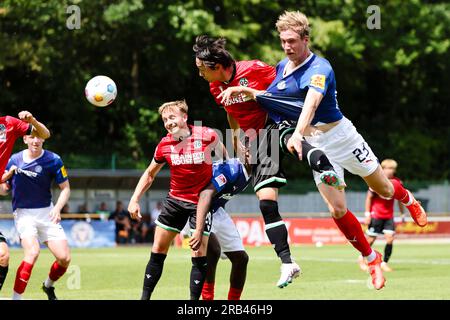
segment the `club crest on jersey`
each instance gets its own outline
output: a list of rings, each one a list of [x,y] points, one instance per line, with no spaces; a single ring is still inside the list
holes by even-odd
[[[247,87],[249,83],[249,82],[246,78],[242,78],[239,80],[239,84],[242,86],[243,86]]]
[[[283,80],[277,83],[277,88],[278,90],[282,90],[286,89],[286,82]]]
[[[226,184],[227,182],[227,180],[225,176],[223,175],[225,174],[220,174],[219,176],[215,177],[215,181],[216,181],[219,187],[220,187]]]
[[[324,90],[325,86],[325,79],[326,79],[325,75],[317,74],[316,74],[311,77],[310,85],[321,89]]]
[[[40,165],[36,165],[38,166],[35,166],[34,171],[37,173],[41,173],[42,171],[42,167]]]
[[[0,141],[1,141],[5,142],[6,140],[6,126],[2,124],[0,124]]]
[[[195,140],[194,143],[194,148],[197,149],[201,149],[202,145],[201,141],[199,140]]]

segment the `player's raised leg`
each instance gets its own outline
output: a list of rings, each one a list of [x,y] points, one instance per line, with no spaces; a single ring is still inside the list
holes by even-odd
[[[51,267],[47,278],[42,285],[42,289],[47,296],[49,300],[57,300],[55,293],[54,283],[60,279],[66,272],[71,260],[70,251],[67,240],[62,239],[60,240],[50,240],[45,243],[56,259],[53,263]]]
[[[262,213],[265,224],[265,230],[269,240],[274,247],[275,252],[282,262],[280,279],[277,283],[278,287],[283,288],[293,281],[292,280],[300,275],[301,271],[300,267],[292,259],[290,249],[288,242],[288,231],[278,209],[278,189],[276,188],[267,187],[258,190],[256,193],[260,202],[260,209]]]
[[[313,146],[306,141],[304,139],[302,142],[302,159],[305,160],[306,159],[311,169],[319,173],[319,177],[321,182],[325,184],[333,187],[339,190],[343,190],[346,186],[344,181],[339,176],[332,164],[324,152],[319,148]],[[297,155],[295,155],[287,149],[287,144],[292,135],[293,130],[295,129],[291,128],[281,133],[280,141],[281,141],[282,150],[286,153],[290,154],[297,158]]]
[[[9,250],[6,241],[6,239],[0,231],[0,290],[1,290],[7,275],[9,267]]]
[[[372,189],[378,194],[386,198],[393,198],[401,202],[409,211],[411,216],[417,225],[424,227],[427,223],[427,216],[425,211],[418,201],[414,197],[410,191],[404,188],[400,181],[393,179],[388,179],[385,175],[380,165],[379,165],[377,169],[370,175],[363,178],[371,189]]]
[[[22,299],[22,295],[26,288],[28,282],[30,278],[33,267],[38,257],[40,252],[40,248],[38,239],[34,236],[26,236],[21,239],[21,244],[24,250],[24,258],[17,270],[15,279],[13,295],[12,300],[18,300]]]
[[[363,257],[367,259],[369,267],[369,271],[371,275],[373,284],[376,289],[380,289],[384,287],[385,281],[381,268],[381,254],[378,252],[372,249],[365,236],[359,221],[347,207],[344,190],[337,190],[321,183],[317,186],[321,194],[328,206],[331,214],[336,224],[355,249],[359,251]]]

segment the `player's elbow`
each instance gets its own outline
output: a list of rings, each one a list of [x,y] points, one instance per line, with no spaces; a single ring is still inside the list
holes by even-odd
[[[35,133],[41,138],[45,140],[49,139],[51,136],[51,135],[50,131],[46,128],[42,129],[38,131],[35,128]]]
[[[45,130],[42,135],[41,137],[45,140],[50,138],[51,136],[51,134],[49,130]]]

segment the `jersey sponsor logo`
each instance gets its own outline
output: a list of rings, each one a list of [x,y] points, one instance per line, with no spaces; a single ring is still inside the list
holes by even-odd
[[[195,153],[175,154],[170,154],[172,165],[195,164],[200,164],[205,161],[205,157],[204,152],[193,152]]]
[[[325,75],[317,74],[316,74],[311,77],[310,85],[321,89],[323,90],[325,87],[325,82],[326,78]]]
[[[0,124],[0,141],[5,142],[6,142],[6,126],[2,124]]]
[[[227,182],[227,180],[225,176],[223,175],[225,174],[220,174],[219,176],[215,177],[215,181],[218,183],[219,187],[220,187],[226,184]]]
[[[61,173],[63,177],[63,178],[67,178],[68,174],[67,176],[67,172],[64,165],[63,167],[62,165],[61,169]]]
[[[251,99],[250,97],[245,95],[241,93],[235,96],[230,98],[229,100],[224,103],[225,106],[229,106],[233,104],[244,103],[242,102],[250,101]]]
[[[243,86],[247,87],[249,83],[248,79],[244,77],[245,78],[241,78],[239,81],[239,83],[242,87]]]
[[[278,90],[282,90],[286,89],[286,82],[283,80],[277,83],[277,88]]]
[[[37,177],[38,173],[26,170],[24,170],[20,168],[18,168],[16,172],[19,174],[23,174],[29,177],[33,177],[33,178]]]

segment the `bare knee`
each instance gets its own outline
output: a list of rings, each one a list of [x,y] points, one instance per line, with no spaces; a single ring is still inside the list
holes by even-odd
[[[329,210],[333,218],[337,219],[341,218],[345,215],[347,211],[347,207],[345,203],[346,202],[337,202],[329,206]]]
[[[34,264],[38,258],[40,253],[40,249],[38,248],[30,248],[32,249],[28,249],[25,254],[25,260],[29,262]]]
[[[58,258],[57,260],[58,264],[64,267],[68,267],[71,261],[71,257],[69,253],[67,253],[67,254],[63,256]]]
[[[158,242],[154,242],[152,248],[152,252],[154,253],[167,254],[169,248],[163,245]]]
[[[376,190],[374,191],[382,197],[387,198],[392,198],[394,195],[394,188],[392,184],[393,183],[386,183],[384,184]]]

